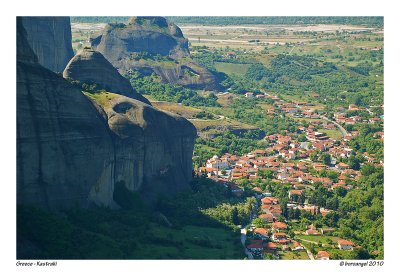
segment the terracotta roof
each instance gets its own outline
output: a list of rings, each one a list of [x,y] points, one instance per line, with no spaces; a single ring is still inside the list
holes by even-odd
[[[276,244],[272,242],[268,242],[266,245],[266,249],[274,250],[277,249],[277,245]]]
[[[338,244],[343,245],[347,245],[354,246],[354,243],[351,241],[346,240],[342,239],[343,240],[338,240]]]
[[[295,195],[301,195],[303,192],[303,190],[290,190],[290,194]]]
[[[273,215],[271,214],[262,214],[258,216],[259,218],[266,219],[272,219],[273,217]]]
[[[255,228],[254,231],[254,233],[262,235],[266,235],[268,234],[268,230],[264,228]]]
[[[328,252],[324,251],[319,251],[317,254],[317,258],[323,258],[321,257],[329,258],[330,256],[330,254]]]
[[[263,241],[261,240],[250,240],[250,244],[246,246],[248,247],[246,248],[263,248]]]
[[[285,223],[281,222],[275,222],[272,226],[273,228],[280,229],[286,229],[287,227],[287,225]]]

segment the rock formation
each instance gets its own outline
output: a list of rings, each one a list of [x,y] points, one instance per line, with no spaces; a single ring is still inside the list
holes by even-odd
[[[169,194],[174,193],[185,188],[192,177],[192,155],[196,131],[194,126],[182,117],[165,113],[139,101],[118,94],[103,92],[88,95],[101,111],[105,118],[111,131],[117,136],[114,138],[115,156],[114,176],[115,182],[124,181],[127,188],[132,191],[139,190],[148,197],[155,199],[158,194]]]
[[[165,82],[182,85],[193,88],[204,88],[210,90],[215,88],[215,79],[211,72],[197,64],[191,58],[189,52],[187,39],[184,38],[182,33],[178,26],[166,19],[161,17],[132,17],[127,24],[108,24],[101,35],[92,39],[91,43],[93,48],[101,53],[123,74],[128,74],[133,70],[137,70],[144,74],[156,73]]]
[[[100,206],[118,207],[113,198],[114,183],[122,180],[130,191],[138,191],[148,199],[156,199],[159,194],[171,194],[186,188],[191,178],[191,160],[196,132],[194,126],[185,119],[162,112],[140,101],[121,95],[105,92],[87,93],[88,98],[77,88],[61,77],[37,63],[37,58],[29,46],[21,18],[17,18],[17,25],[17,203],[34,205],[49,209],[65,209],[77,206],[86,207],[93,203]]]
[[[73,56],[71,29],[69,17],[22,17],[23,22],[27,35],[27,39],[31,47],[38,58],[39,63],[45,67],[55,72],[62,72],[68,62]]]
[[[107,61],[101,53],[95,51],[89,47],[85,47],[69,61],[63,73],[64,78],[74,81],[78,81],[81,83],[96,84],[98,90],[102,89],[129,97],[150,104],[148,100],[134,90],[128,80],[119,74],[118,70],[113,67],[111,63]]]
[[[88,207],[88,196],[92,187],[98,185],[102,188],[98,199],[93,198],[94,201],[101,202],[105,205],[112,206],[113,200],[109,196],[113,191],[112,184],[113,180],[114,150],[111,136],[107,127],[91,103],[81,92],[61,77],[37,63],[37,59],[26,39],[26,35],[19,17],[17,25],[17,204],[31,204],[50,209],[69,208],[75,206]]]

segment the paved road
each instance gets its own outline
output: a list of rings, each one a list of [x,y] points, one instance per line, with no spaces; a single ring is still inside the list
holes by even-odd
[[[245,253],[248,257],[248,259],[254,259],[252,254],[251,253],[246,247],[245,245],[246,237],[247,230],[246,229],[247,225],[243,226],[242,225],[241,232],[241,238],[240,236],[241,242],[245,250]],[[249,222],[248,226],[250,224],[253,218],[257,213],[258,209],[258,200],[257,199],[256,204],[255,208],[252,211],[249,218]]]
[[[330,122],[337,126],[341,132],[343,136],[347,136],[348,134],[348,133],[341,125],[336,122],[331,120],[326,117],[321,115],[320,117],[325,120]]]
[[[248,250],[245,246],[246,236],[247,230],[245,228],[241,228],[241,242],[245,250],[245,254],[247,255],[248,259],[253,259],[253,256]]]
[[[306,249],[306,251],[308,256],[310,260],[315,260],[313,254],[305,247],[303,246],[305,245],[300,244]]]

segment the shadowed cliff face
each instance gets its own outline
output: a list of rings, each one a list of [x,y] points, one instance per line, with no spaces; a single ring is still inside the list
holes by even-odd
[[[116,182],[123,180],[128,189],[134,191],[139,190],[150,199],[156,199],[157,195],[175,193],[186,188],[192,176],[192,156],[194,141],[196,134],[195,127],[188,121],[182,117],[165,113],[139,101],[118,94],[103,92],[88,95],[96,106],[102,110],[110,129],[115,135],[115,153],[116,157],[115,172]]]
[[[92,187],[98,185],[104,187],[104,194],[112,194],[113,188],[113,165],[114,161],[112,140],[107,127],[101,119],[96,110],[82,93],[56,74],[37,63],[37,59],[25,38],[25,32],[19,19],[18,21],[17,32],[17,203],[22,204],[31,204],[51,209],[68,208],[75,206],[87,207],[89,203],[89,193]],[[103,196],[101,200],[104,205],[113,206],[112,197]]]
[[[212,90],[216,85],[215,79],[211,72],[194,62],[190,56],[188,46],[188,40],[184,38],[182,33],[178,26],[162,17],[132,17],[127,24],[108,24],[101,35],[91,40],[92,46],[95,50],[100,52],[123,74],[127,74],[132,70],[145,71],[146,73],[153,72],[160,76],[164,82],[182,85],[187,87]],[[152,54],[164,57],[162,61],[151,59]],[[140,56],[145,53],[151,56],[147,57]]]
[[[74,55],[72,47],[72,38],[71,34],[70,21],[69,17],[21,17],[27,34],[26,37],[31,47],[38,58],[39,63],[45,67],[55,72],[62,72],[68,62]]]
[[[159,194],[171,194],[187,188],[191,178],[192,160],[191,160],[196,132],[194,126],[185,119],[162,112],[140,101],[117,94],[104,92],[88,94],[89,99],[79,90],[64,79],[37,63],[37,58],[29,46],[20,17],[17,21],[17,203],[40,206],[49,209],[66,209],[76,206],[86,207],[94,203],[99,206],[118,207],[113,198],[114,184],[122,179],[129,190],[138,191],[148,199],[156,199]]]

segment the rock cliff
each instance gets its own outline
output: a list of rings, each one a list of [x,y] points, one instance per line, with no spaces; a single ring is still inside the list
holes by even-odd
[[[89,47],[85,47],[69,61],[63,73],[63,77],[72,81],[78,81],[81,83],[92,84],[96,84],[98,90],[102,89],[129,97],[150,104],[148,100],[134,90],[128,80],[119,74],[118,70],[113,67],[111,63],[107,61],[101,53],[95,51]]]
[[[76,206],[87,207],[94,203],[99,206],[119,207],[113,200],[114,184],[122,180],[130,191],[138,191],[146,198],[151,200],[164,193],[170,194],[186,189],[191,178],[191,160],[196,132],[194,126],[185,119],[162,112],[142,102],[119,94],[104,92],[87,93],[87,98],[81,91],[64,79],[37,63],[37,58],[26,39],[26,34],[22,24],[22,19],[18,17],[17,22],[17,203],[40,206],[47,209],[66,209]]]
[[[182,85],[187,87],[211,90],[215,88],[216,82],[214,77],[211,72],[196,63],[191,59],[188,47],[188,41],[184,38],[182,33],[178,26],[166,19],[161,17],[133,17],[125,24],[121,23],[117,24],[108,24],[105,28],[101,35],[91,40],[92,47],[103,54],[122,74],[129,74],[132,70],[136,70],[144,74],[156,73],[165,82]]]
[[[92,187],[98,185],[104,189],[99,194],[99,199],[93,198],[95,202],[101,201],[104,205],[113,206],[113,200],[107,195],[112,194],[114,155],[114,148],[108,128],[91,103],[81,92],[61,77],[37,63],[37,59],[26,39],[26,34],[18,18],[17,29],[17,203],[22,204],[31,204],[45,208],[54,209],[61,209],[76,206],[88,207],[89,201],[89,194]]]
[[[68,62],[73,56],[71,29],[69,17],[22,17],[23,22],[27,35],[27,39],[31,47],[38,58],[39,63],[45,67],[55,72],[62,72]]]

